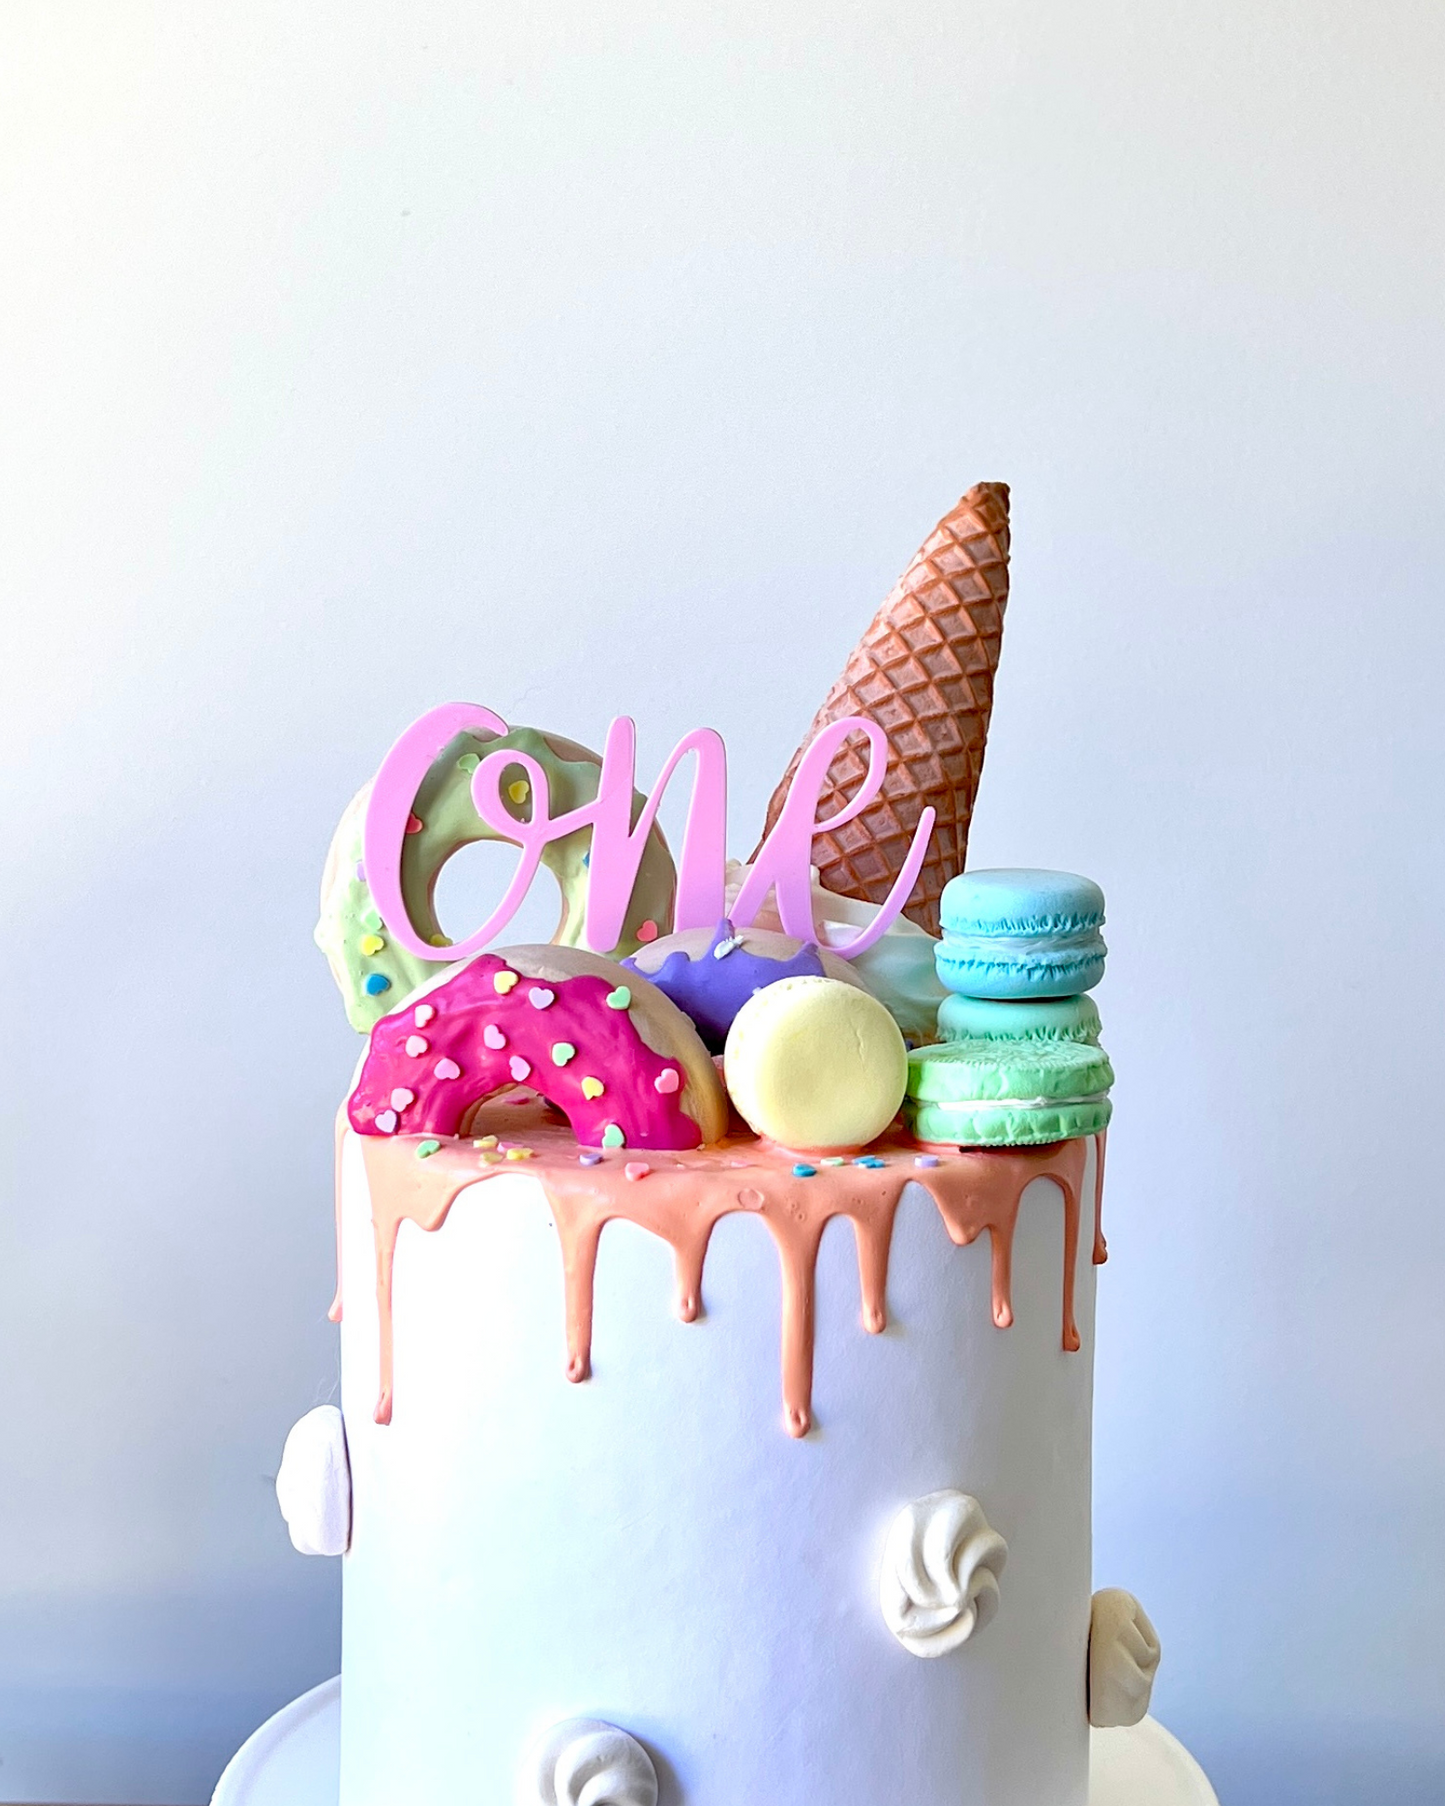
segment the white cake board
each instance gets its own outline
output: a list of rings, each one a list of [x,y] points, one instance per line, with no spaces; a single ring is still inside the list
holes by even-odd
[[[212,1799],[212,1806],[336,1806],[339,1792],[340,1676],[309,1691],[273,1717],[249,1738],[223,1772]],[[1177,1740],[1154,1719],[1148,1718],[1132,1729],[1094,1730],[1091,1741],[1089,1806],[1218,1806],[1217,1798],[1199,1765]]]

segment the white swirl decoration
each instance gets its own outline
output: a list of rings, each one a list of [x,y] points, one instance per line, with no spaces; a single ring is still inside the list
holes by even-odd
[[[1147,1713],[1161,1653],[1160,1639],[1138,1600],[1124,1589],[1104,1589],[1092,1595],[1088,1671],[1089,1719],[1095,1727],[1125,1727],[1137,1725]]]
[[[906,1650],[922,1658],[939,1657],[960,1646],[992,1619],[999,1603],[998,1579],[1007,1559],[1007,1542],[991,1528],[977,1499],[960,1491],[944,1489],[909,1504],[896,1517],[889,1532],[880,1582],[880,1602],[885,1623]]]
[[[351,1526],[351,1488],[348,1453],[342,1413],[334,1406],[318,1406],[299,1420],[287,1436],[275,1484],[278,1501],[295,1548],[303,1554],[333,1556],[347,1552]]]
[[[524,1766],[518,1796],[519,1806],[657,1806],[658,1784],[655,1768],[645,1748],[632,1735],[602,1720],[572,1719],[555,1724],[538,1742]]]

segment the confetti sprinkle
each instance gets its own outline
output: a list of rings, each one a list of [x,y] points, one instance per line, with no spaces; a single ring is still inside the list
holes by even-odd
[[[483,1031],[483,1041],[485,1046],[495,1051],[500,1051],[508,1045],[506,1034],[494,1024],[487,1024]]]
[[[626,1162],[624,1169],[624,1177],[630,1181],[638,1181],[649,1175],[652,1169],[646,1162],[636,1161]]]
[[[886,1163],[880,1158],[870,1155],[862,1155],[854,1158],[852,1165],[869,1169],[879,1169],[884,1167]]]
[[[492,1149],[497,1147],[499,1138],[495,1135],[487,1135],[474,1140],[473,1146],[480,1149]]]
[[[441,1142],[431,1137],[419,1142],[416,1148],[416,1158],[421,1159],[427,1159],[440,1150]]]
[[[632,1000],[631,990],[625,985],[617,987],[606,995],[605,1000],[607,1007],[616,1010],[624,1010],[629,1008]]]
[[[556,992],[546,987],[534,987],[528,991],[528,1000],[533,1007],[538,1010],[543,1010],[549,1007],[555,1002]]]
[[[385,942],[382,937],[373,933],[363,936],[359,943],[360,952],[366,957],[372,957],[384,950]]]
[[[519,981],[519,974],[509,970],[502,970],[494,974],[493,980],[494,990],[500,995],[506,995],[514,988]]]
[[[439,1080],[452,1080],[461,1076],[461,1068],[455,1061],[448,1057],[444,1057],[436,1063],[433,1069],[435,1077]]]
[[[449,937],[441,933],[437,933],[429,936],[429,944],[438,948],[443,948],[451,946],[453,944]]]
[[[842,1156],[823,1157],[820,1164],[825,1167],[839,1167],[847,1164],[846,1158]]]
[[[405,1051],[408,1056],[420,1057],[429,1051],[429,1043],[426,1038],[417,1033],[408,1037],[405,1043]]]
[[[530,794],[530,784],[525,778],[514,781],[508,785],[507,792],[509,799],[514,803],[520,805],[526,802]]]
[[[658,938],[659,930],[657,923],[650,919],[646,919],[638,927],[636,933],[638,940],[643,943],[650,943]]]
[[[424,1028],[433,1020],[436,1014],[435,1008],[428,1004],[422,1004],[417,1006],[414,1012],[414,1020],[417,1028]]]
[[[475,772],[481,763],[481,756],[473,752],[462,754],[457,760],[456,765],[457,769],[467,772]]]
[[[925,1153],[916,1156],[914,1162],[915,1167],[922,1168],[937,1168],[940,1164],[939,1156]]]
[[[603,1095],[605,1088],[603,1082],[593,1076],[583,1077],[581,1084],[581,1089],[584,1099],[593,1100]]]
[[[408,818],[405,828],[405,833],[410,835],[422,832],[426,824],[413,812]]]
[[[532,1069],[528,1061],[518,1055],[512,1055],[509,1061],[509,1071],[514,1081],[521,1083],[529,1077]]]
[[[670,1067],[664,1069],[654,1080],[654,1089],[661,1095],[670,1095],[676,1093],[680,1086],[680,1075],[676,1069]]]
[[[762,1210],[765,1201],[762,1192],[753,1187],[747,1187],[740,1190],[737,1195],[739,1204],[745,1209],[754,1210]]]
[[[360,918],[362,926],[374,932],[379,931],[382,927],[382,919],[378,911],[373,905],[364,910]]]
[[[366,880],[365,864],[361,861],[357,861],[355,867],[355,876],[357,881],[364,884]]]
[[[389,1100],[391,1108],[399,1112],[403,1111],[415,1101],[415,1093],[411,1090],[403,1087],[399,1087],[391,1091]]]
[[[601,1164],[602,1156],[599,1152],[591,1151],[584,1151],[578,1155],[579,1164],[590,1167]]]
[[[391,1110],[385,1110],[375,1115],[374,1124],[378,1131],[383,1134],[391,1134],[395,1132],[398,1122],[397,1114]]]
[[[801,1162],[793,1164],[791,1171],[794,1177],[803,1178],[810,1178],[816,1175],[817,1170],[814,1166]]]
[[[391,980],[383,974],[374,972],[367,975],[363,982],[363,989],[368,995],[378,996],[391,988]]]
[[[565,1042],[558,1042],[551,1047],[551,1060],[559,1068],[564,1067],[576,1056],[577,1050],[572,1044]]]
[[[605,1148],[619,1148],[625,1146],[625,1138],[620,1127],[614,1123],[610,1123],[605,1126],[601,1140],[601,1145]]]
[[[508,1146],[505,1152],[505,1156],[508,1161],[519,1161],[533,1158],[534,1150],[530,1147],[519,1145]]]

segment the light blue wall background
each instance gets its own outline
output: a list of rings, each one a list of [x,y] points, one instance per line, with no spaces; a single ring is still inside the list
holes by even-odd
[[[356,1047],[308,932],[332,820],[402,724],[456,695],[597,744],[615,708],[641,718],[645,772],[687,727],[709,720],[731,739],[738,848],[829,680],[916,542],[971,480],[1014,484],[1014,596],[972,859],[1083,868],[1110,893],[1112,965],[1101,999],[1119,1072],[1098,1386],[1098,1579],[1140,1592],[1167,1644],[1156,1707],[1212,1768],[1227,1806],[1422,1806],[1445,1795],[1440,1109],[1442,828],[1442,14],[1428,4],[758,3],[75,5],[14,1],[0,13],[0,510],[4,551],[0,1345],[0,1799],[197,1804],[253,1723],[336,1665],[337,1566],[292,1555],[269,1490],[285,1428],[331,1390],[329,1121]]]

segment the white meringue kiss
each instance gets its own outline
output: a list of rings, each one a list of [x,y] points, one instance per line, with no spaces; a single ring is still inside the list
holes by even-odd
[[[519,1777],[518,1806],[657,1806],[658,1783],[654,1766],[645,1748],[628,1733],[602,1720],[572,1719],[552,1725],[529,1754]]]
[[[913,1502],[897,1515],[889,1532],[880,1581],[880,1604],[887,1627],[907,1651],[922,1658],[939,1657],[960,1646],[992,1619],[999,1601],[998,1577],[1007,1559],[1007,1542],[990,1527],[978,1500],[958,1490],[942,1490]]]
[[[1104,1589],[1092,1595],[1088,1669],[1089,1720],[1096,1727],[1126,1727],[1138,1724],[1147,1713],[1161,1653],[1160,1641],[1150,1620],[1135,1597],[1123,1589]]]
[[[337,1406],[318,1406],[299,1420],[287,1436],[275,1485],[278,1502],[295,1548],[303,1554],[328,1556],[344,1554],[350,1542],[351,1492],[348,1454],[342,1415]]]

